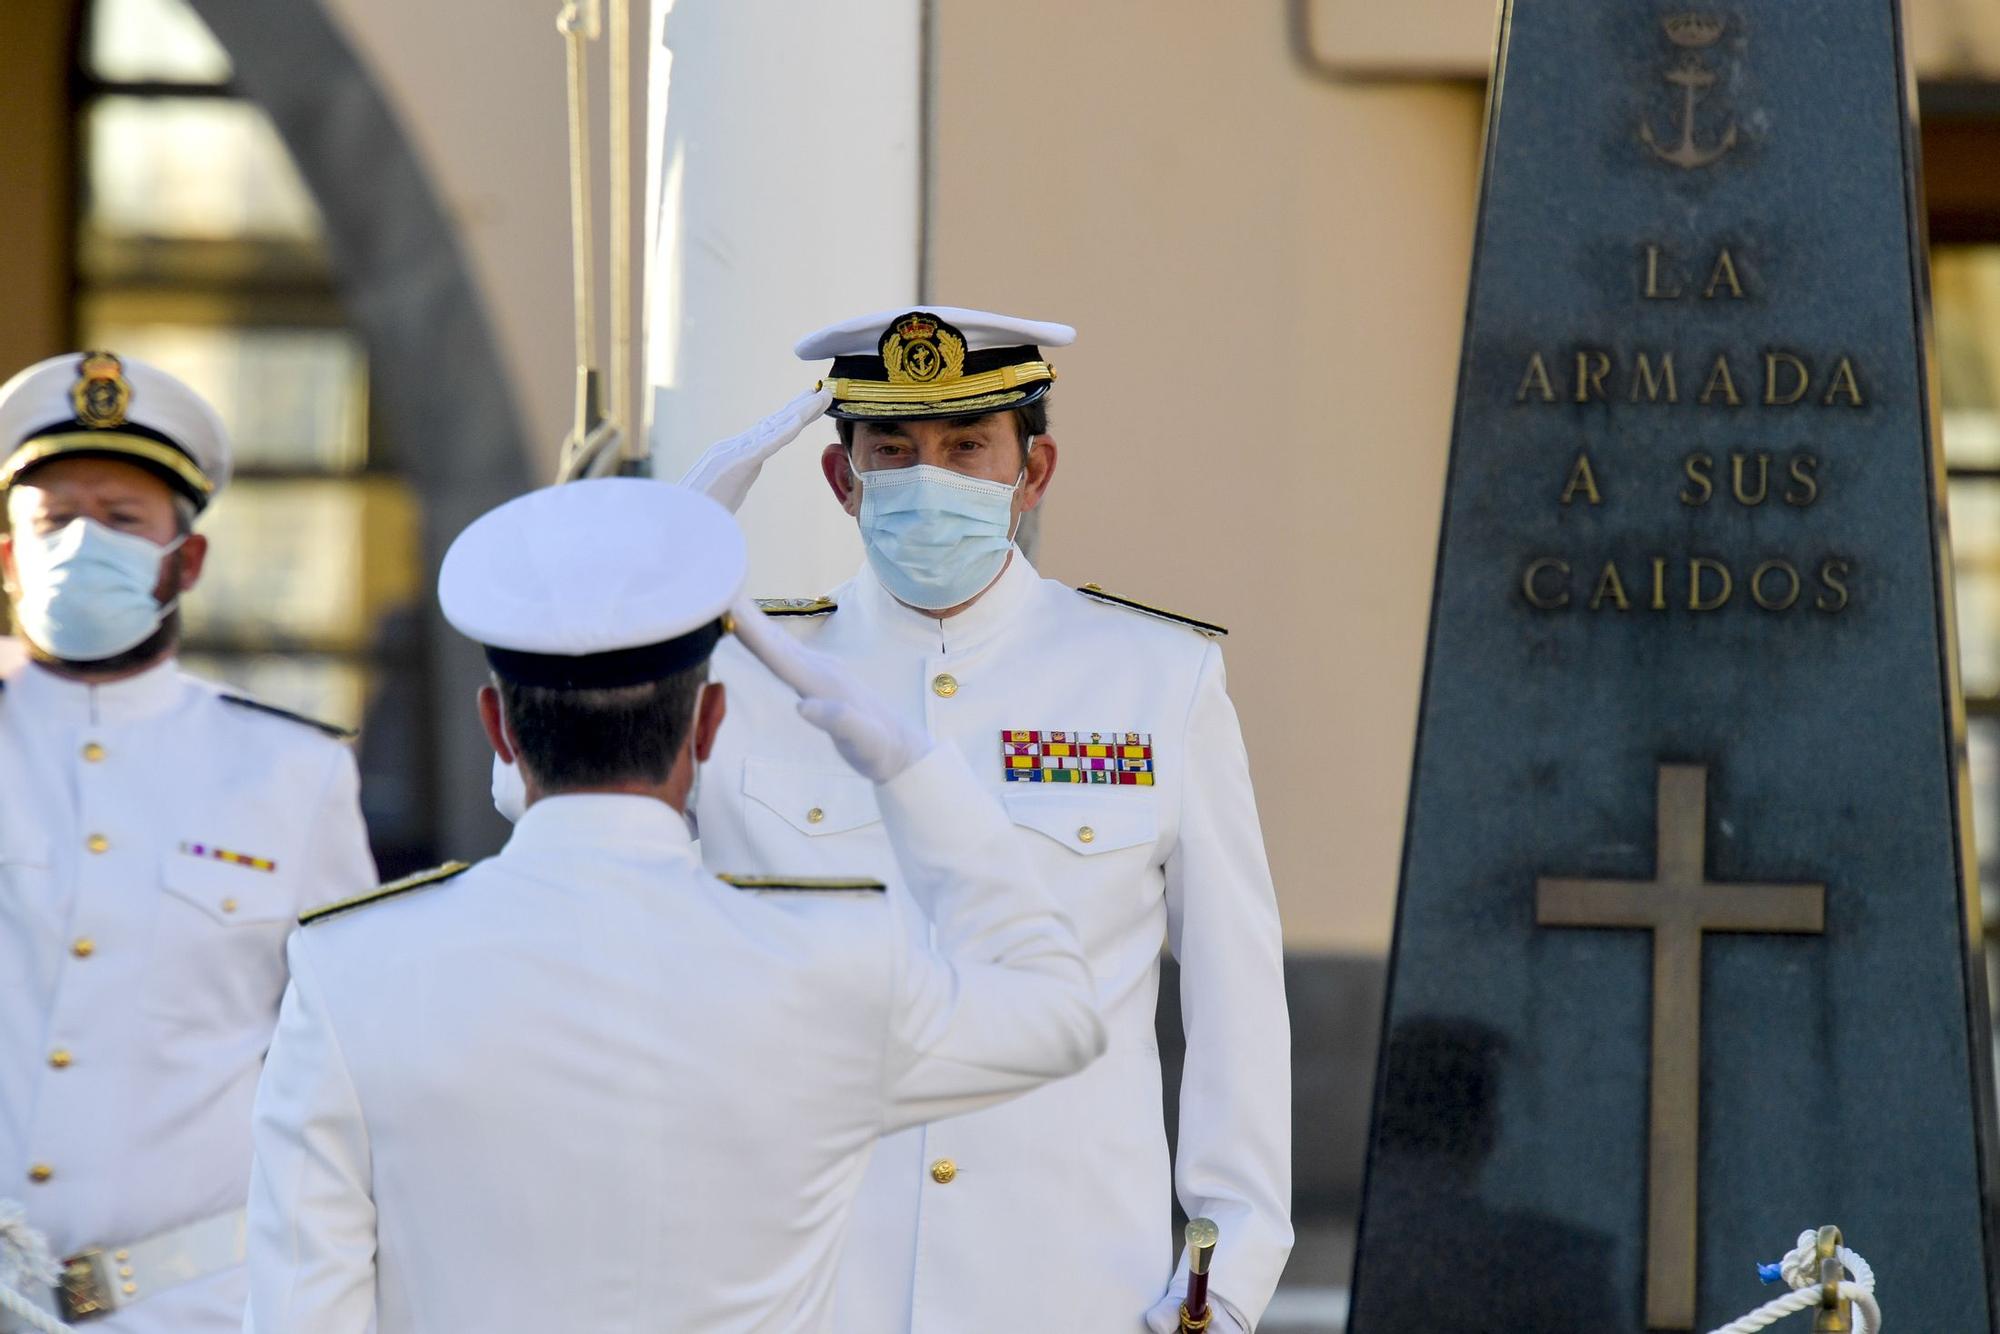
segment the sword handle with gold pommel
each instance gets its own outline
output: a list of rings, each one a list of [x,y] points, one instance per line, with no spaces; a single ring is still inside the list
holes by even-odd
[[[1187,1295],[1179,1311],[1181,1334],[1201,1334],[1209,1328],[1212,1314],[1208,1299],[1208,1281],[1210,1264],[1219,1236],[1219,1227],[1211,1220],[1204,1217],[1190,1220],[1185,1228],[1184,1239],[1189,1261],[1189,1279]]]

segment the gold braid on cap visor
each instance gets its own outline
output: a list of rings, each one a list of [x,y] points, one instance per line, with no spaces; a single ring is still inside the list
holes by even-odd
[[[87,430],[66,432],[33,438],[22,445],[0,465],[0,488],[9,487],[21,472],[38,463],[70,453],[89,452],[130,456],[164,468],[183,481],[198,495],[205,498],[214,494],[214,484],[187,455],[172,447],[148,438],[111,430]]]
[[[823,381],[824,387],[831,390],[837,402],[856,400],[875,403],[934,404],[1013,389],[1023,385],[1056,378],[1053,366],[1043,360],[1011,365],[938,383],[922,384],[840,378],[830,378]]]

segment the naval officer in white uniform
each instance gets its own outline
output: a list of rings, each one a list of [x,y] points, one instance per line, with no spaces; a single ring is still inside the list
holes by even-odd
[[[1171,1249],[1171,1195],[1222,1230],[1212,1272],[1216,1330],[1255,1327],[1291,1248],[1290,1054],[1280,925],[1236,712],[1225,689],[1219,627],[1040,577],[1014,542],[1021,518],[1046,496],[1058,459],[1044,400],[1055,374],[1041,348],[1071,343],[1071,328],[942,306],[859,317],[803,339],[799,357],[834,360],[824,386],[699,460],[687,481],[731,506],[741,503],[761,464],[829,404],[840,434],[821,457],[834,498],[858,520],[867,564],[831,595],[779,608],[804,641],[886,694],[907,721],[953,743],[1009,814],[1016,844],[1076,921],[1110,1031],[1109,1054],[1087,1072],[1002,1107],[909,1131],[877,1150],[856,1217],[870,1244],[848,1254],[838,1324],[848,1334],[998,1334],[1020,1328],[1018,1267],[1032,1278],[1037,1327],[1100,1334],[1175,1330],[1187,1270]],[[705,768],[696,814],[709,860],[896,874],[880,807],[737,650],[724,646],[715,664],[739,718]],[[1162,944],[1178,958],[1187,1048],[1171,1182],[1154,1026]]]
[[[734,614],[738,636],[786,679],[769,685],[880,811],[898,875],[887,893],[880,881],[793,879],[785,862],[734,863],[755,876],[718,880],[697,862],[683,812],[696,771],[726,732],[724,687],[707,683],[707,663],[745,576],[746,550],[732,517],[704,496],[659,482],[601,478],[528,494],[478,519],[448,551],[439,596],[451,624],[485,646],[495,678],[479,702],[495,755],[520,771],[528,805],[503,851],[461,873],[425,876],[311,918],[291,942],[293,978],[257,1105],[248,1332],[267,1334],[818,1331],[825,1328],[852,1200],[877,1137],[923,1120],[979,1108],[1080,1069],[1103,1049],[1087,968],[1053,894],[1033,876],[998,802],[973,779],[956,750],[903,723],[746,606]]]
[[[0,672],[0,1209],[11,1196],[63,1264],[56,1290],[35,1282],[30,1297],[91,1334],[215,1334],[241,1326],[251,1100],[287,978],[283,944],[301,910],[374,884],[351,751],[322,727],[219,690],[178,670],[176,600],[199,578],[208,546],[193,524],[230,475],[228,441],[213,410],[180,381],[150,366],[97,351],[51,358],[0,386],[0,479],[12,535],[0,538],[0,565],[24,652]]]

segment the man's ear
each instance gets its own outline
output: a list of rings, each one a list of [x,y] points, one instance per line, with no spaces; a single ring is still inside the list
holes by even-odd
[[[1025,460],[1020,509],[1023,513],[1038,507],[1056,471],[1059,450],[1054,438],[1046,433],[1031,438]]]
[[[9,597],[18,597],[19,589],[14,553],[14,540],[11,532],[0,532],[0,585]]]
[[[490,683],[480,687],[476,697],[482,728],[492,748],[504,763],[514,764],[518,762],[518,757],[506,736],[501,698],[498,689]]]
[[[163,576],[162,601],[188,592],[196,586],[205,567],[205,558],[209,548],[207,538],[200,534],[189,534],[174,555],[174,573],[171,584]]]
[[[851,454],[847,447],[836,442],[827,445],[822,451],[821,460],[823,475],[844,510],[851,515],[858,515],[860,502],[860,486],[851,462]]]
[[[721,682],[710,682],[705,688],[696,716],[693,739],[695,760],[704,762],[709,759],[726,712],[726,688]]]

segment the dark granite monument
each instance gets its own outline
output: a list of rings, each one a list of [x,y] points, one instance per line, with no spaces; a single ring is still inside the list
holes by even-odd
[[[1511,0],[1502,20],[1350,1327],[1359,1334],[1710,1329],[1768,1299],[1755,1274],[1809,1227],[1836,1222],[1877,1271],[1891,1326],[1937,1334],[1994,1331],[1992,1077],[1960,758],[1962,745],[1930,399],[1921,200],[1899,14],[1895,0],[1740,0],[1700,10],[1626,0]]]

